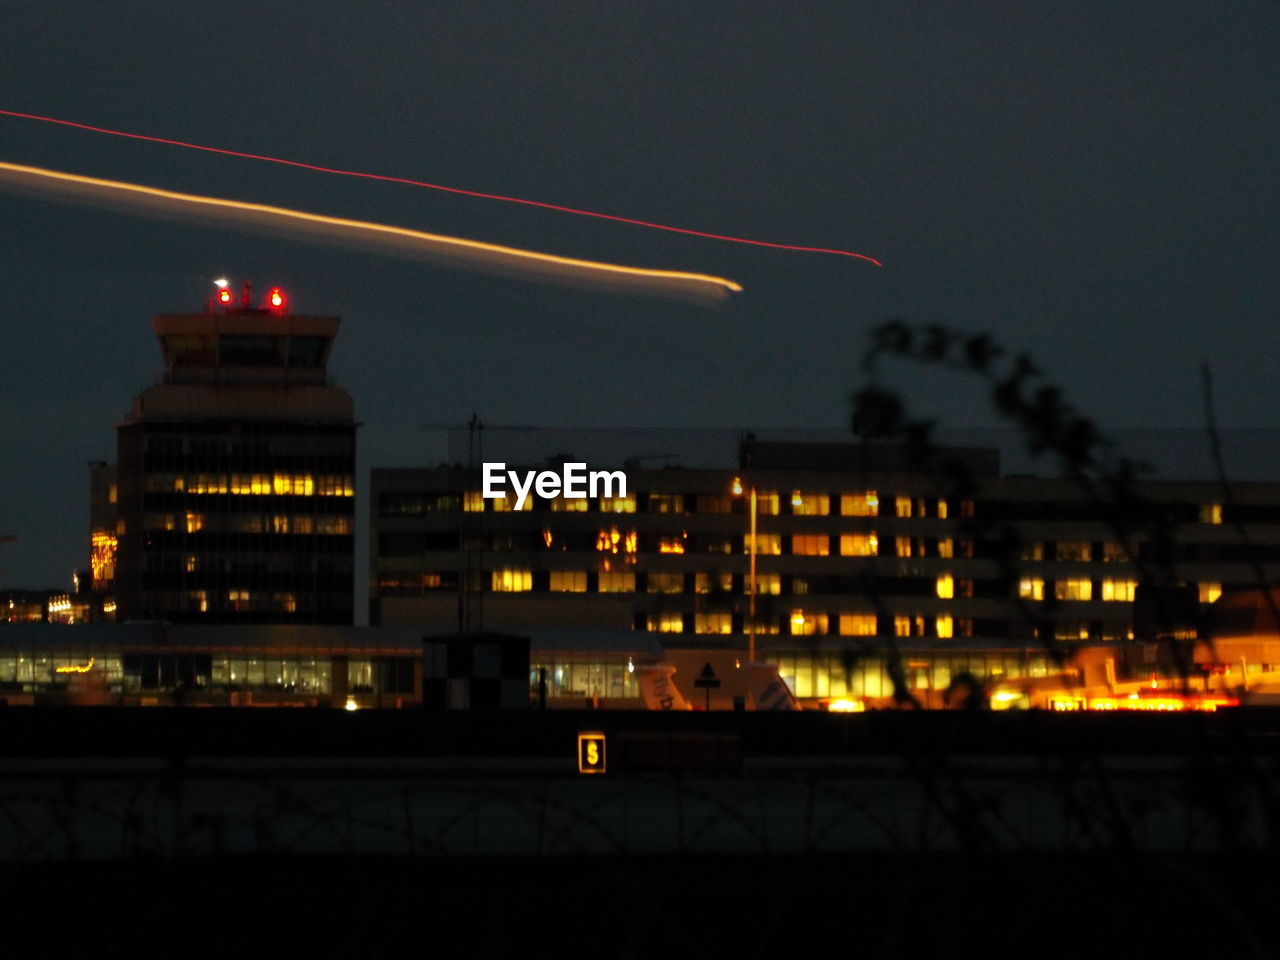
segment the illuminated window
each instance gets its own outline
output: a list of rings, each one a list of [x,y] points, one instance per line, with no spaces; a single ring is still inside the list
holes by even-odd
[[[954,631],[954,622],[951,614],[940,614],[935,619],[935,624],[936,636],[940,638],[952,638]]]
[[[682,573],[648,573],[646,580],[648,593],[678,594],[683,592],[684,586],[684,578]]]
[[[757,534],[756,545],[756,554],[761,555],[781,555],[781,536],[777,534]],[[751,539],[749,534],[744,537],[744,553],[751,553]]]
[[[1020,598],[1038,601],[1044,600],[1044,580],[1040,578],[1021,578],[1019,582],[1018,595]]]
[[[728,634],[732,632],[732,615],[728,613],[698,613],[695,617],[695,632],[701,634]]]
[[[293,613],[297,611],[297,599],[295,594],[291,592],[278,592],[272,594],[272,606],[275,610],[284,612]]]
[[[801,609],[794,609],[790,615],[790,635],[797,636],[824,635],[828,632],[828,617],[825,613],[813,614],[807,614]]]
[[[908,558],[912,556],[912,540],[908,537],[897,537],[895,540],[895,555],[900,558]]]
[[[251,597],[250,591],[246,590],[230,590],[227,595],[228,605],[231,610],[241,612],[246,611],[250,609]]]
[[[203,529],[205,524],[205,519],[202,513],[187,512],[185,515],[185,528],[187,533],[194,533]]]
[[[91,573],[95,590],[106,589],[106,582],[114,579],[114,566],[118,545],[118,541],[115,535],[104,531],[94,531],[91,536]]]
[[[801,577],[791,577],[791,594],[798,596],[806,595],[810,592],[808,579]]]
[[[1124,543],[1117,542],[1105,542],[1102,546],[1102,560],[1105,562],[1127,562],[1130,558],[1130,552]]]
[[[684,619],[683,614],[676,612],[663,612],[665,613],[649,614],[647,618],[647,627],[649,631],[664,633],[684,633]]]
[[[1137,580],[1122,580],[1104,579],[1101,583],[1101,600],[1106,601],[1129,602],[1134,601],[1137,584]]]
[[[943,538],[938,540],[937,545],[938,556],[942,558],[953,558],[954,554],[954,541],[950,538]]]
[[[839,634],[847,636],[874,636],[877,632],[877,619],[875,614],[840,614],[839,619]]]
[[[311,475],[275,473],[272,478],[272,492],[277,495],[313,496],[315,492],[315,484],[314,479]]]
[[[792,554],[803,556],[829,556],[829,536],[824,535],[792,535]]]
[[[1092,582],[1088,579],[1067,579],[1055,581],[1055,596],[1057,600],[1072,601],[1088,601],[1092,599]]]
[[[346,475],[321,475],[317,481],[317,493],[321,496],[336,496],[349,497],[354,496],[354,488],[353,479]]]
[[[200,560],[198,556],[194,555],[189,555],[185,558],[184,567],[186,573],[193,573],[199,570]]]
[[[648,507],[650,513],[667,513],[680,514],[684,512],[684,497],[679,494],[649,494]]]
[[[635,530],[623,531],[616,527],[602,528],[597,532],[596,551],[615,555],[620,553],[627,554],[635,554],[637,548],[638,538]]]
[[[283,515],[277,514],[272,516],[271,521],[271,532],[278,534],[286,534],[290,532],[290,519],[288,515]]]
[[[899,496],[895,498],[895,515],[900,518],[909,518],[912,516],[913,504],[912,498],[908,496]]]
[[[636,499],[634,495],[629,495],[625,497],[602,497],[599,501],[599,510],[604,513],[636,513]]]
[[[505,568],[500,570],[494,570],[491,574],[491,589],[495,592],[526,592],[532,589],[532,575],[530,570]]]
[[[485,499],[483,498],[482,491],[465,491],[463,498],[463,508],[464,512],[483,512],[485,508]]]
[[[756,591],[757,595],[771,595],[776,596],[781,595],[781,576],[778,574],[765,574],[757,573]]]
[[[264,474],[232,474],[229,483],[229,492],[234,495],[266,495],[272,493],[272,479],[270,475]]]
[[[1223,588],[1221,582],[1200,582],[1198,588],[1199,602],[1204,603],[1212,603],[1219,599],[1223,592]]]
[[[906,615],[895,615],[894,620],[894,633],[895,637],[911,637],[911,617]]]
[[[830,511],[830,499],[828,495],[822,494],[804,494],[800,491],[794,491],[791,503],[793,514],[803,516],[827,516]]]
[[[733,575],[729,573],[700,573],[695,574],[695,591],[700,594],[719,593],[728,593],[733,591]]]
[[[587,512],[589,505],[589,501],[584,498],[575,498],[567,499],[563,497],[557,497],[549,500],[551,512]]]
[[[1044,560],[1044,546],[1043,542],[1033,542],[1023,543],[1020,554],[1020,558],[1025,561],[1039,562]]]
[[[549,590],[556,592],[585,592],[587,588],[587,573],[583,571],[551,571],[549,581]]]
[[[1199,512],[1199,521],[1204,524],[1209,524],[1218,525],[1222,523],[1222,505],[1217,503],[1201,505]]]
[[[840,539],[840,555],[845,556],[876,556],[878,552],[878,536],[874,533],[867,534],[841,534]]]
[[[1074,561],[1087,562],[1091,560],[1092,546],[1090,542],[1084,541],[1063,541],[1056,544],[1056,559],[1060,561]]]
[[[949,507],[948,502],[944,499],[938,499],[936,506],[938,519],[948,519]]]
[[[761,516],[770,515],[778,515],[780,512],[780,499],[779,494],[775,491],[757,491],[757,514]]]
[[[208,611],[209,607],[208,594],[206,590],[197,590],[188,592],[189,603],[191,607],[203,613]]]
[[[938,597],[946,599],[953,598],[955,591],[955,586],[953,576],[949,573],[943,573],[938,576],[936,580],[936,592]]]
[[[876,491],[868,491],[864,493],[852,494],[842,494],[840,501],[840,508],[842,516],[877,517],[879,512],[879,500]]]
[[[599,573],[598,592],[603,593],[629,593],[635,591],[635,574],[631,572],[610,571]]]
[[[202,494],[211,495],[228,493],[229,489],[228,478],[226,474],[197,474],[190,478],[187,484],[187,492],[195,494]]]
[[[658,549],[659,553],[670,554],[682,554],[686,552],[687,542],[687,532],[676,536],[663,536],[658,539]]]
[[[515,511],[517,499],[514,495],[509,496],[503,496],[489,499],[492,505],[491,509],[495,512],[510,512]],[[531,495],[526,497],[523,506],[520,508],[521,512],[528,512],[534,509],[535,496]]]
[[[973,518],[975,514],[975,505],[973,500],[962,500],[960,506],[960,514],[962,518]]]

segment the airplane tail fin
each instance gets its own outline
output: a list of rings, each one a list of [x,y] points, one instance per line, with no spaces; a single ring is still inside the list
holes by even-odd
[[[691,710],[692,706],[682,695],[672,679],[677,668],[669,664],[636,665],[635,675],[647,709],[652,710]]]
[[[795,697],[782,679],[776,664],[766,663],[744,663],[741,668],[748,673],[748,686],[757,710],[770,711],[792,711],[800,709]]]

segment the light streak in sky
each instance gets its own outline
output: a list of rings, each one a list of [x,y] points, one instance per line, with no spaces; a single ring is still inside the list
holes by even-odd
[[[772,242],[703,231],[534,200],[470,190],[406,178],[328,167],[271,156],[245,152],[101,127],[51,117],[0,109],[0,115],[60,125],[91,132],[157,143],[241,158],[268,162],[325,173],[419,187],[471,197],[524,205],[565,213],[720,241],[792,251],[843,256],[863,260],[877,266],[883,266],[880,261],[868,255],[847,250]]]
[[[148,215],[194,217],[236,227],[262,228],[303,239],[335,241],[405,257],[465,266],[489,272],[553,282],[609,288],[613,290],[697,299],[720,299],[743,288],[736,282],[716,276],[690,272],[644,268],[580,259],[431,233],[392,225],[335,217],[261,204],[185,193],[0,161],[0,182],[48,194],[57,199],[78,199],[120,207],[127,212]]]

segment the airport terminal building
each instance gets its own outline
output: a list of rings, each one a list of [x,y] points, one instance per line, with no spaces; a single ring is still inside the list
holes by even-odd
[[[1131,500],[1119,506],[1071,479],[1001,475],[997,450],[942,450],[948,469],[964,474],[967,485],[959,495],[954,475],[914,465],[903,448],[870,444],[746,443],[732,469],[627,469],[627,495],[579,499],[531,497],[520,511],[512,498],[484,499],[479,468],[375,469],[372,476],[370,623],[438,631],[481,628],[516,632],[551,627],[644,631],[670,649],[707,648],[747,651],[754,642],[760,658],[778,663],[798,697],[887,696],[892,685],[890,648],[899,651],[912,690],[941,692],[962,672],[989,680],[1051,672],[1056,649],[1194,635],[1200,616],[1224,591],[1251,589],[1280,575],[1280,483],[1238,483],[1226,491],[1211,481],[1137,482]],[[1140,603],[1140,583],[1159,593],[1163,603]]]

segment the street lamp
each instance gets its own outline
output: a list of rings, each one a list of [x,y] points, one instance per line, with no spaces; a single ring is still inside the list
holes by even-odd
[[[748,662],[753,664],[756,660],[756,608],[757,586],[757,531],[758,499],[756,487],[752,484],[749,488],[749,567],[748,590]],[[735,496],[741,496],[745,490],[740,477],[734,477],[732,491]]]

